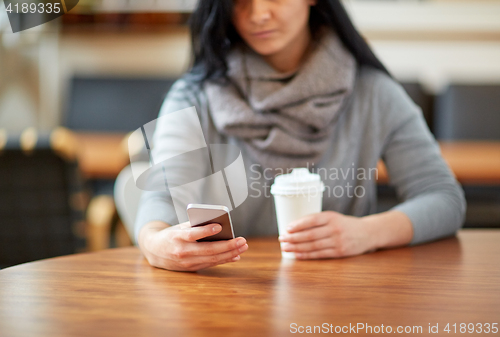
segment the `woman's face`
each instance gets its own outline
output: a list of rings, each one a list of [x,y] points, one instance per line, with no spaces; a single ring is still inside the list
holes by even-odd
[[[291,52],[290,48],[295,42],[309,37],[309,30],[308,23],[310,10],[310,6],[315,4],[316,0],[234,0],[233,19],[233,24],[241,37],[253,50],[262,55],[268,56],[289,50]]]

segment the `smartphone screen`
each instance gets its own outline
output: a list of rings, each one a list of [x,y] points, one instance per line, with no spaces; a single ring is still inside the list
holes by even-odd
[[[213,223],[219,223],[222,227],[221,232],[201,239],[196,241],[210,241],[229,240],[234,238],[234,234],[231,220],[228,208],[224,206],[218,205],[194,204],[189,204],[187,208],[187,213],[191,226],[194,227],[202,226]]]

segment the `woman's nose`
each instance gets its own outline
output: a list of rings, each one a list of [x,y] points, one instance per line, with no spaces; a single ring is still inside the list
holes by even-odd
[[[271,17],[270,9],[268,4],[269,0],[251,0],[251,14],[250,16],[252,23],[259,25],[269,20]]]

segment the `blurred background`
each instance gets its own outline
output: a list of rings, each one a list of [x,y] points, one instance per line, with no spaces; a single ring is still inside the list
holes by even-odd
[[[19,33],[12,33],[3,2],[0,3],[0,268],[15,264],[47,257],[132,244],[128,230],[133,215],[119,217],[113,195],[114,182],[121,170],[130,163],[125,138],[129,132],[156,118],[161,103],[171,84],[190,66],[189,32],[186,23],[197,0],[80,0],[77,6],[59,19]],[[422,109],[430,129],[440,142],[443,155],[465,190],[468,203],[466,227],[500,227],[500,0],[345,0],[344,4],[357,27],[389,70]],[[382,167],[379,188],[380,211],[387,209],[398,202]]]

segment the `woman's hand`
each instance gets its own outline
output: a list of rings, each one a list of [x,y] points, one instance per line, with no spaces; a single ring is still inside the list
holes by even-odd
[[[162,222],[157,221],[146,224],[141,230],[139,237],[139,245],[143,253],[151,265],[160,268],[178,271],[195,271],[225,263],[238,261],[240,258],[239,254],[245,252],[248,248],[246,241],[243,237],[225,241],[205,242],[197,242],[196,240],[218,233],[223,228],[218,224],[211,224],[199,227],[192,228],[188,222],[174,226],[170,226]]]
[[[400,246],[410,242],[413,234],[411,222],[405,214],[397,211],[391,211],[359,218],[331,211],[326,211],[304,217],[290,224],[288,228],[288,234],[280,236],[279,240],[283,243],[282,250],[289,252],[294,252],[297,259],[312,259],[345,257],[362,254],[378,248]]]

